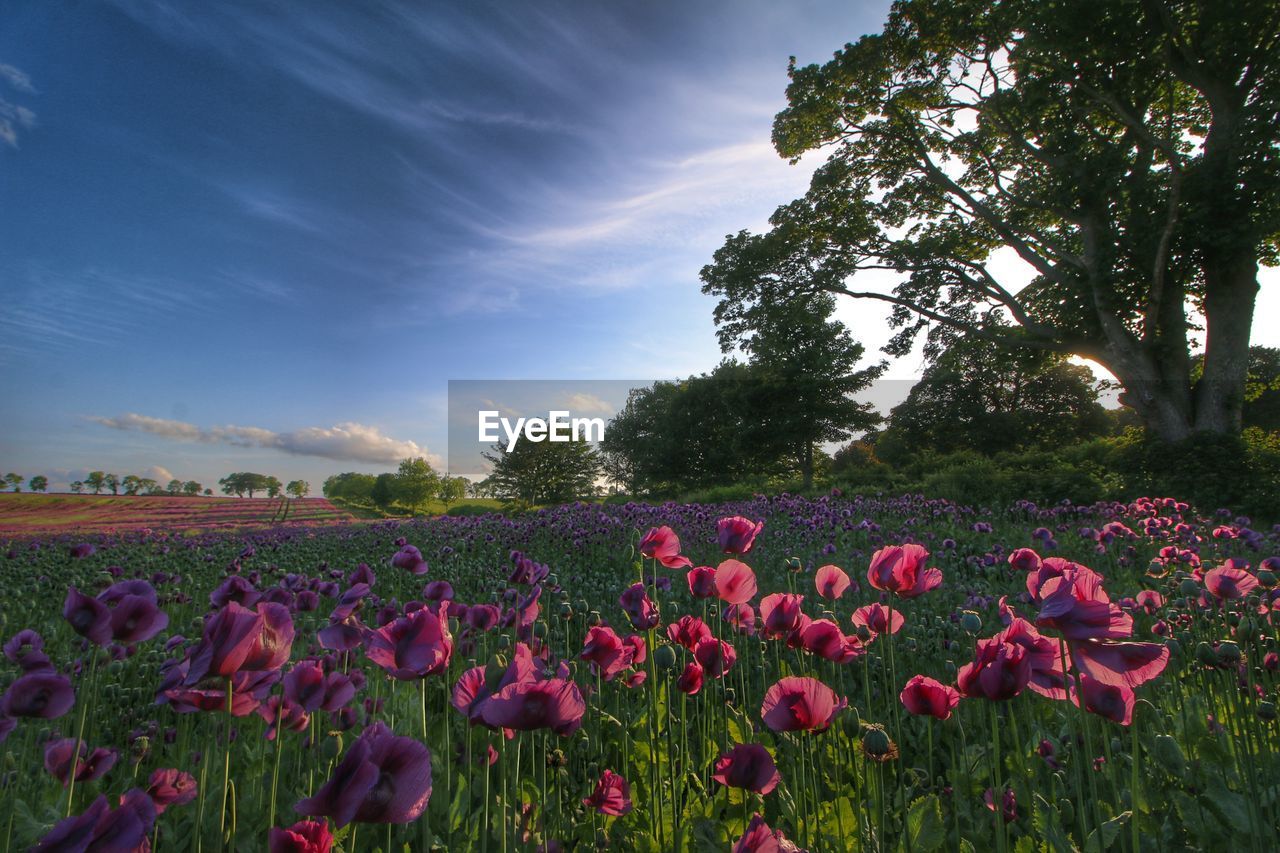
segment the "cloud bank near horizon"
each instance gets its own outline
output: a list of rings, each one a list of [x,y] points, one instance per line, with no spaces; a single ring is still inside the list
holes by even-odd
[[[423,457],[438,468],[442,462],[440,456],[411,440],[401,440],[385,435],[376,427],[353,422],[343,422],[327,428],[310,427],[284,432],[278,432],[260,427],[228,425],[207,427],[177,420],[158,418],[136,413],[127,413],[116,417],[88,416],[89,421],[115,430],[147,433],[168,440],[275,450],[294,455],[373,464],[395,464],[409,457]]]

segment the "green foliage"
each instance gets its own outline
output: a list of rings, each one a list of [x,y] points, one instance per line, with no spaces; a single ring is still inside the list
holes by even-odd
[[[30,478],[28,485],[29,489],[34,492],[43,492],[47,491],[48,485],[48,478],[43,475],[37,475]]]
[[[923,331],[930,359],[960,335],[1094,358],[1119,378],[1148,425],[1169,440],[1193,431],[1238,431],[1258,262],[1275,264],[1280,221],[1280,173],[1274,168],[1275,114],[1280,105],[1280,60],[1274,48],[1277,26],[1273,0],[1218,4],[1124,0],[1090,5],[1085,15],[1074,4],[907,0],[894,5],[883,31],[848,44],[823,66],[791,64],[787,107],[774,121],[773,140],[779,154],[794,160],[811,151],[827,152],[805,196],[776,210],[768,233],[731,235],[702,275],[708,290],[724,296],[728,323],[747,323],[755,301],[791,299],[821,290],[890,304],[896,333],[887,350],[904,355]],[[1188,301],[1202,311],[1209,334],[1204,379],[1194,385],[1190,374]],[[1014,253],[1033,270],[1030,285],[1006,277],[993,261],[998,251]],[[861,285],[866,272],[896,276],[891,292]],[[1011,336],[1001,317],[1016,323],[1025,333]]]
[[[371,501],[376,478],[374,475],[354,472],[347,472],[327,477],[322,487],[322,492],[325,497],[331,499],[341,499],[355,503],[366,503]]]
[[[440,476],[423,457],[415,457],[401,461],[395,479],[394,493],[395,499],[414,511],[438,494],[441,484]]]
[[[487,490],[496,499],[525,506],[564,503],[595,495],[598,490],[597,480],[603,475],[600,454],[585,441],[518,441],[510,450],[495,444],[493,452],[482,454],[494,467],[490,475],[484,482]]]
[[[279,494],[280,482],[276,477],[250,472],[235,472],[219,480],[219,484],[224,494],[252,498],[257,491],[267,491],[273,497]],[[179,489],[183,486],[180,481],[176,481]]]
[[[286,492],[292,497],[299,499],[303,498],[310,492],[311,486],[307,481],[301,480],[292,480],[286,486]]]

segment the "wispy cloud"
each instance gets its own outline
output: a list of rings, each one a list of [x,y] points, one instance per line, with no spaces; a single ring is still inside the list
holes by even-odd
[[[36,114],[25,106],[11,102],[0,95],[0,139],[14,149],[18,148],[19,132],[33,129],[36,125]],[[12,65],[0,63],[0,79],[18,92],[32,96],[36,91],[28,75]]]
[[[399,440],[383,434],[377,427],[351,422],[341,423],[329,428],[309,427],[287,432],[278,432],[259,427],[233,425],[204,427],[177,420],[158,418],[135,413],[127,413],[116,417],[89,416],[90,421],[115,430],[141,432],[176,441],[231,445],[237,447],[271,449],[294,455],[376,464],[394,464],[406,458],[420,456],[437,466],[442,464],[441,458],[413,441]]]

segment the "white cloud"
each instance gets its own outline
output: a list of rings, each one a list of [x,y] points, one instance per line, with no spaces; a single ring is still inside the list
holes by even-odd
[[[392,464],[409,457],[424,456],[433,466],[440,467],[444,460],[413,441],[395,439],[382,434],[377,427],[351,422],[341,423],[329,428],[309,427],[287,432],[277,432],[259,427],[229,425],[202,427],[181,421],[151,417],[135,413],[129,413],[116,417],[90,416],[88,420],[113,429],[143,432],[171,440],[278,450],[287,454],[375,464]]]
[[[573,414],[592,414],[611,415],[615,413],[614,407],[606,401],[594,394],[578,392],[567,397],[566,406]]]
[[[35,89],[28,75],[12,65],[0,63],[0,78],[7,82],[10,86],[19,91],[29,94],[35,94]]]
[[[170,471],[162,466],[154,465],[146,469],[141,476],[153,480],[162,487],[167,486],[172,480],[177,479]]]

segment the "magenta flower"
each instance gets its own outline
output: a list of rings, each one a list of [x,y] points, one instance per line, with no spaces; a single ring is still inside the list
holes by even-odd
[[[1019,694],[1028,684],[1032,671],[1032,661],[1026,647],[1017,643],[1004,641],[1004,633],[994,637],[978,641],[975,660],[961,667],[957,676],[957,684],[960,694],[967,697],[982,697],[995,701],[1007,700]]]
[[[1046,578],[1039,588],[1041,609],[1036,618],[1036,626],[1057,629],[1067,641],[1098,639],[1120,639],[1132,635],[1133,619],[1111,601],[1103,589],[1101,576],[1086,567],[1067,568],[1060,576]]]
[[[884,547],[873,555],[868,572],[868,581],[875,588],[891,592],[903,598],[914,598],[939,586],[942,581],[941,570],[924,567],[930,553],[917,543]]]
[[[1240,599],[1246,596],[1259,585],[1258,579],[1247,571],[1246,564],[1242,564],[1235,560],[1229,560],[1223,565],[1210,570],[1203,575],[1206,589],[1220,600]]]
[[[890,610],[877,602],[855,610],[850,619],[855,627],[865,627],[874,635],[895,634],[903,627],[904,617],[899,610],[892,610],[892,620],[890,620]]]
[[[760,603],[759,614],[763,624],[763,631],[766,637],[773,638],[785,637],[800,626],[803,615],[801,608],[804,599],[803,595],[783,593],[773,593],[763,598]]]
[[[942,684],[936,680],[922,675],[916,675],[909,680],[900,694],[900,700],[909,712],[916,715],[927,715],[942,720],[948,719],[960,700],[960,694],[955,688]]]
[[[792,731],[825,731],[831,724],[836,714],[847,705],[847,700],[837,696],[831,688],[814,678],[789,676],[781,679],[768,689],[762,705],[761,714],[764,724],[775,732]]]
[[[725,553],[743,555],[750,552],[756,538],[763,528],[764,522],[753,522],[748,519],[738,516],[719,519],[717,526],[717,532],[720,549]]]
[[[102,748],[89,749],[86,743],[72,738],[53,740],[45,747],[44,760],[45,769],[65,787],[69,784],[73,776],[76,782],[92,781],[100,778],[108,772],[117,760],[117,754],[114,750]]]
[[[197,786],[195,778],[189,773],[175,769],[157,769],[151,774],[146,792],[153,802],[157,815],[161,814],[170,806],[183,805],[194,800],[197,794]]]
[[[1020,548],[1015,550],[1009,555],[1008,563],[1015,571],[1028,572],[1034,572],[1039,570],[1042,561],[1038,553],[1032,549],[1026,548]]]
[[[714,597],[717,593],[715,578],[716,570],[709,566],[701,566],[689,569],[687,573],[687,582],[691,595],[696,599],[704,599]]]
[[[605,626],[596,626],[589,629],[580,658],[589,662],[596,671],[601,674],[606,681],[611,681],[635,662],[637,648],[632,637],[625,641],[614,632],[612,628]]]
[[[453,642],[444,613],[444,603],[430,607],[425,607],[398,618],[382,628],[368,635],[365,652],[368,658],[398,680],[411,680],[442,672],[447,668],[453,649]]]
[[[697,661],[692,661],[687,664],[685,669],[677,679],[676,683],[677,689],[689,696],[696,695],[702,688],[704,681],[704,669]]]
[[[277,669],[289,659],[294,635],[294,627],[287,607],[274,603],[259,603],[255,612],[231,601],[205,623],[202,639],[191,652],[185,684],[191,686],[207,677],[226,678],[242,670],[257,671]]]
[[[733,646],[724,641],[713,638],[708,638],[699,642],[694,650],[694,656],[706,675],[717,679],[722,677],[736,663],[736,652]]]
[[[1017,806],[1015,794],[1012,789],[1006,789],[1001,798],[1000,812],[1004,822],[1009,823],[1017,820]],[[994,789],[989,788],[984,791],[984,804],[988,810],[996,811]]]
[[[738,744],[720,756],[715,765],[713,779],[723,785],[747,790],[763,795],[769,794],[777,785],[781,778],[773,757],[764,746],[757,744]]]
[[[676,622],[667,625],[667,635],[672,642],[682,646],[687,649],[693,650],[699,642],[712,637],[711,629],[698,616],[684,615]]]
[[[802,647],[813,654],[836,663],[846,663],[866,653],[857,637],[846,636],[835,622],[828,619],[812,620],[803,630],[801,634]]]
[[[484,722],[493,727],[524,731],[548,728],[562,736],[570,735],[579,728],[586,708],[581,692],[574,682],[558,678],[536,682],[522,682],[509,684],[490,697],[484,704],[482,716]]]
[[[416,739],[396,736],[381,722],[376,722],[367,728],[345,754],[331,776],[312,797],[301,800],[295,807],[302,815],[331,818],[339,828],[352,822],[401,824],[416,820],[426,808],[432,791],[431,756],[426,746]]]
[[[613,816],[622,816],[632,811],[629,784],[622,776],[606,769],[598,780],[593,794],[583,800],[583,804],[602,814]]]
[[[732,853],[793,853],[800,849],[786,838],[780,830],[772,830],[765,822],[762,816],[757,813],[753,817],[742,835],[732,849]]]
[[[722,562],[717,568],[715,574],[715,584],[717,593],[724,602],[734,605],[746,604],[757,593],[757,584],[755,574],[751,568],[738,560],[729,559]]]
[[[680,568],[692,566],[692,562],[686,557],[680,555],[680,542],[678,537],[669,526],[650,528],[639,544],[639,550],[644,557],[654,559],[667,568]]]
[[[325,822],[309,821],[305,820],[296,823],[287,829],[271,828],[268,835],[268,853],[330,853],[334,841],[332,833]]]
[[[628,616],[635,630],[640,631],[648,630],[657,626],[660,618],[656,605],[648,596],[644,584],[636,583],[627,589],[619,598],[619,604]]]
[[[342,708],[354,697],[356,688],[349,676],[339,672],[325,673],[320,663],[314,660],[301,660],[283,678],[284,696],[308,713],[318,710],[333,712]]]
[[[847,574],[836,565],[826,565],[819,568],[815,574],[815,585],[819,595],[828,600],[838,600],[850,586],[850,580]]]

